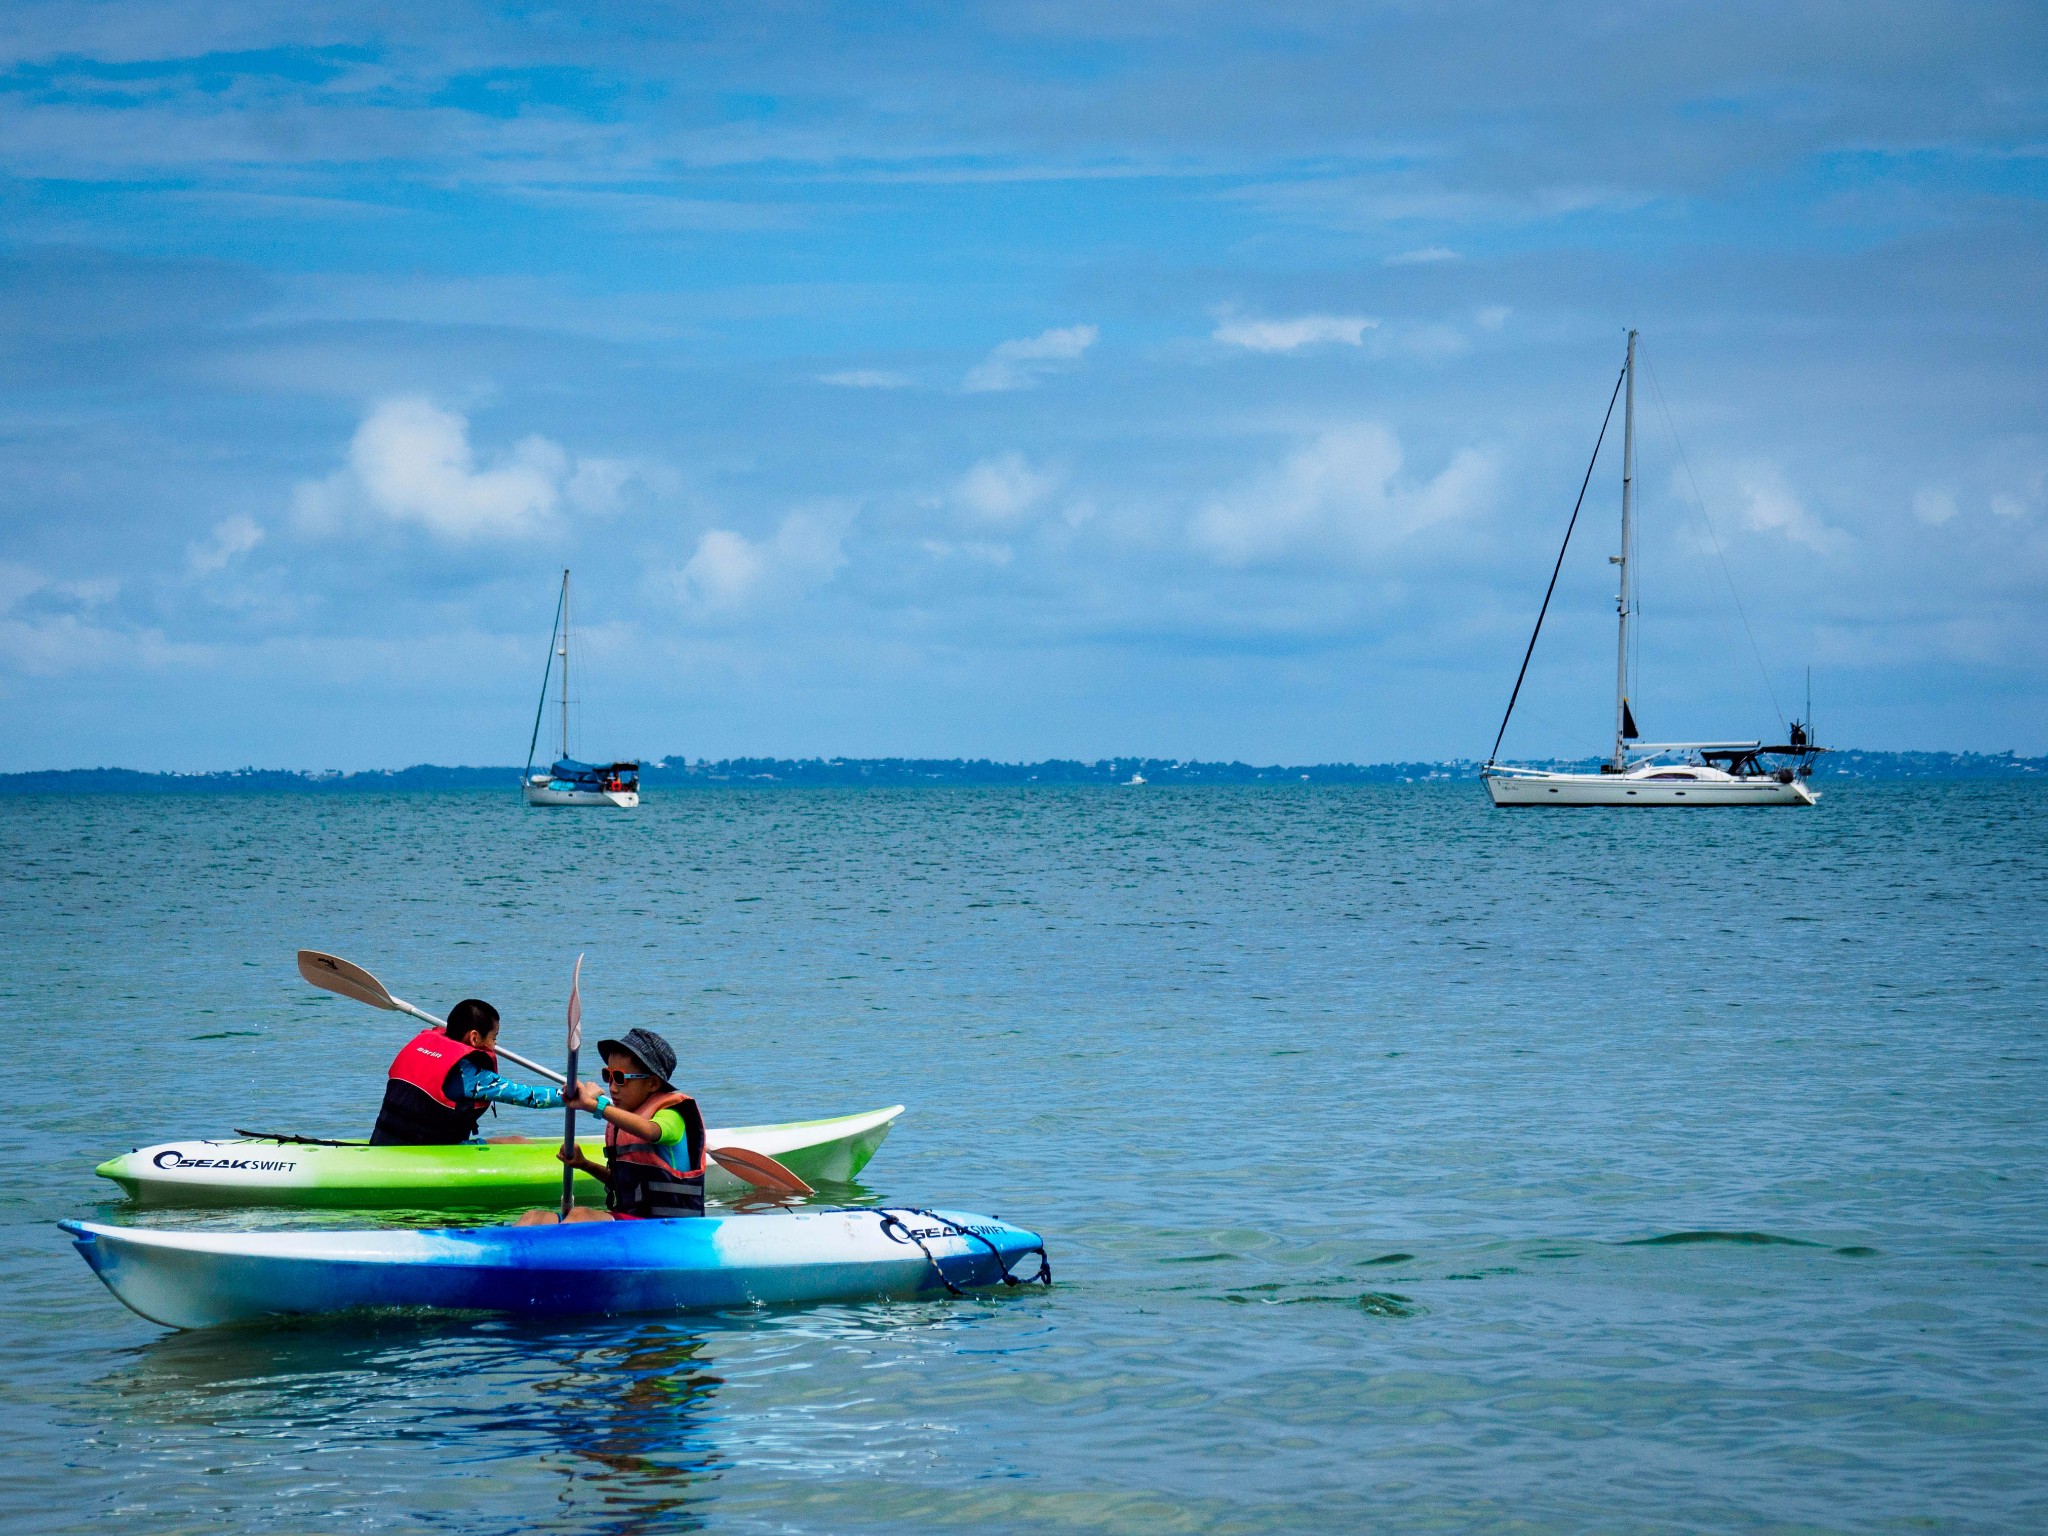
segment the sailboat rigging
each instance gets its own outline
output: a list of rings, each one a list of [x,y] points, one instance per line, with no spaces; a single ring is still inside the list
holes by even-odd
[[[1637,331],[1629,330],[1624,365],[1617,381],[1491,754],[1480,775],[1495,806],[1600,806],[1815,805],[1819,795],[1807,784],[1815,758],[1824,750],[1813,742],[1810,721],[1790,724],[1787,743],[1771,745],[1759,741],[1642,742],[1629,697],[1630,622],[1636,607],[1630,581],[1630,563],[1634,553],[1635,395]],[[1607,557],[1617,568],[1617,660],[1613,751],[1598,773],[1575,773],[1499,764],[1499,748],[1519,696],[1618,396],[1624,400],[1620,553]]]
[[[569,690],[570,572],[564,569],[557,609],[522,785],[523,801],[530,806],[606,806],[628,809],[639,805],[639,763],[631,760],[597,764],[582,762],[570,758],[570,694]],[[532,767],[542,719],[546,713],[548,684],[551,674],[558,677],[560,721],[560,754],[548,770],[536,773]]]

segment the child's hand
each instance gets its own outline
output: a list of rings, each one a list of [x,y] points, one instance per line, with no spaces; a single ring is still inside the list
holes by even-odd
[[[588,1169],[591,1165],[578,1148],[558,1147],[555,1151],[557,1160],[569,1166],[580,1169]]]
[[[585,1112],[597,1113],[598,1087],[593,1083],[579,1081],[571,1087],[563,1089],[564,1105]]]

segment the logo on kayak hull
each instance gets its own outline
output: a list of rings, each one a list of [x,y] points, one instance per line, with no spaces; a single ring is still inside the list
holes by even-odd
[[[201,1169],[260,1172],[290,1172],[296,1168],[296,1160],[269,1160],[245,1158],[188,1158],[175,1149],[167,1149],[156,1154],[152,1161],[158,1169]]]

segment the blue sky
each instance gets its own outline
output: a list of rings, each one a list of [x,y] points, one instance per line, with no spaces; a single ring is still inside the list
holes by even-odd
[[[13,3],[0,27],[0,414],[0,767],[385,766],[523,758],[560,568],[577,572],[583,752],[1215,757],[1297,761],[1485,754],[1621,356],[1624,327],[1641,327],[1642,647],[1636,711],[1650,735],[1754,736],[1798,710],[1809,664],[1822,733],[1855,746],[2048,750],[2048,217],[2048,13],[2030,5],[1014,5],[565,8]],[[1618,458],[1603,461],[1506,752],[1596,752],[1609,708]]]

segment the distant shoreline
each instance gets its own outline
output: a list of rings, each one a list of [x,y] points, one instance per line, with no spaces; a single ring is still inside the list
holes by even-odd
[[[646,761],[641,780],[647,789],[844,787],[1115,786],[1139,778],[1149,785],[1215,785],[1388,784],[1477,779],[1480,765],[1476,760],[1366,764],[1258,765],[1133,757],[1015,763],[959,759],[852,758],[687,760],[676,756]],[[228,793],[357,793],[509,788],[519,782],[519,767],[417,765],[401,769],[353,772],[248,768],[200,773],[154,772],[107,767],[0,773],[0,794],[49,793],[209,794]],[[1819,780],[2006,779],[2048,776],[2048,758],[1999,754],[1841,750],[1822,758],[1815,774]],[[1600,760],[1551,761],[1543,765],[1592,771]]]

